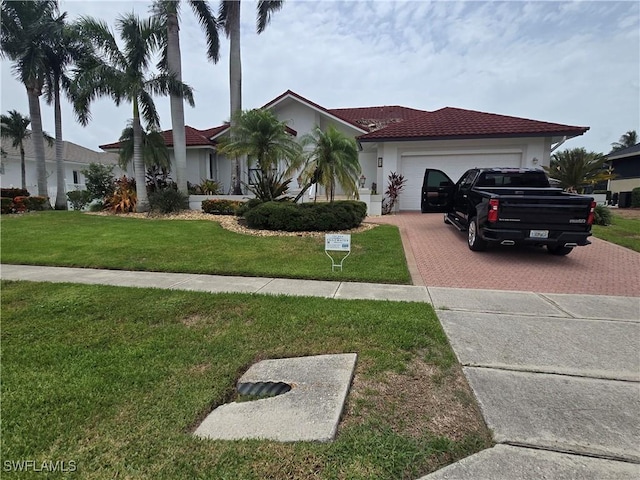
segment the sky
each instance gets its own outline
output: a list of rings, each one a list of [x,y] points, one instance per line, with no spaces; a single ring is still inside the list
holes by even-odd
[[[582,147],[590,151],[609,153],[612,143],[629,130],[640,131],[640,2],[634,1],[506,1],[331,1],[286,0],[282,9],[274,13],[266,30],[260,36],[255,32],[256,0],[243,0],[241,9],[243,109],[259,108],[289,89],[326,108],[338,108],[398,105],[431,111],[447,106],[591,128],[585,135],[567,141],[560,149]],[[185,105],[185,123],[200,130],[213,127],[229,120],[229,41],[221,34],[220,62],[213,64],[207,60],[205,38],[187,3],[182,1],[180,24],[183,80],[194,89],[195,109]],[[63,104],[63,138],[96,151],[101,144],[117,141],[133,111],[130,103],[117,106],[107,97],[91,104],[92,120],[85,128],[77,124],[69,102]],[[70,21],[86,15],[102,19],[114,28],[117,15],[133,11],[143,18],[149,15],[150,1],[60,0],[60,10],[68,12]],[[1,59],[1,112],[15,109],[28,116],[26,89],[12,76],[10,60]],[[162,129],[171,129],[169,97],[156,97]],[[41,100],[44,130],[54,135],[54,109]],[[216,12],[219,2],[209,1]]]

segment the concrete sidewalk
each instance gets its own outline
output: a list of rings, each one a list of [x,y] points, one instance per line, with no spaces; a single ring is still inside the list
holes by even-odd
[[[486,421],[498,445],[427,476],[423,480],[458,479],[490,480],[509,479],[640,479],[640,297],[625,297],[459,289],[455,288],[393,285],[144,272],[133,272],[71,268],[0,265],[0,278],[10,280],[46,281],[222,292],[316,296],[331,298],[413,301],[429,303],[433,305],[479,403]]]

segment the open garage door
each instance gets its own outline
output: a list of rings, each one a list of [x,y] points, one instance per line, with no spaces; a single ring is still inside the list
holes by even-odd
[[[457,181],[465,171],[477,167],[481,168],[492,167],[521,167],[522,153],[510,152],[511,153],[497,152],[496,153],[462,154],[444,154],[412,156],[403,156],[401,160],[401,171],[407,182],[399,198],[400,210],[421,210],[421,192],[425,169],[428,168],[441,170],[450,177],[453,181]]]

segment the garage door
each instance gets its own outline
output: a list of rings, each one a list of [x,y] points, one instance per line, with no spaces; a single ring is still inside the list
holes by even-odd
[[[443,155],[403,156],[401,160],[401,171],[407,182],[400,196],[400,210],[420,210],[421,204],[421,192],[424,173],[426,168],[438,169],[444,172],[455,182],[460,178],[465,171],[477,167],[520,167],[522,153],[483,153],[479,154],[459,154]]]

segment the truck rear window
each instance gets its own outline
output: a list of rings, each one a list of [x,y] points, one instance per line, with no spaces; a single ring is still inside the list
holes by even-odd
[[[549,187],[549,183],[545,172],[524,172],[514,171],[512,172],[483,172],[476,183],[476,186],[481,187]]]

